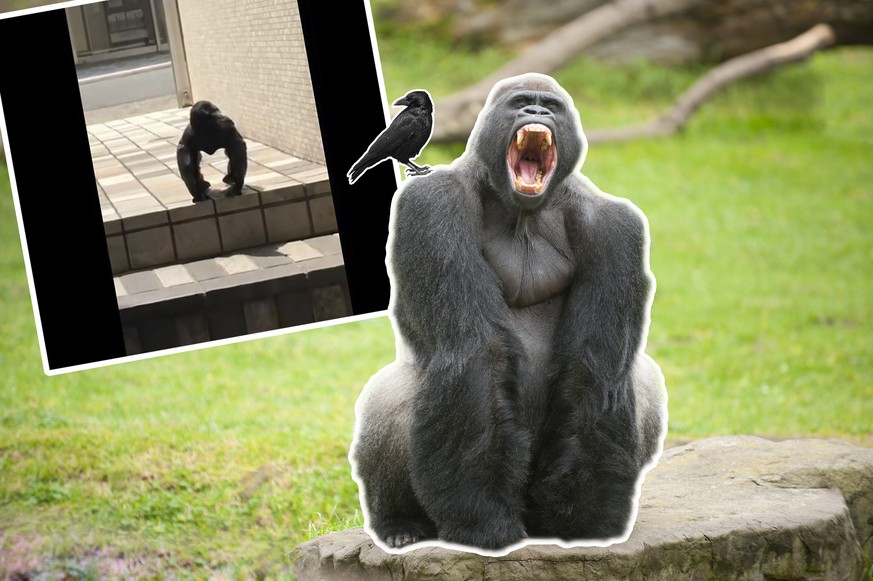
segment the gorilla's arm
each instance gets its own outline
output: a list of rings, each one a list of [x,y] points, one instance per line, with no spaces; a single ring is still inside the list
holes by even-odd
[[[226,119],[224,130],[228,136],[226,140],[225,152],[228,158],[227,173],[223,181],[230,186],[229,188],[228,195],[236,195],[240,193],[243,187],[247,170],[247,147],[246,143],[235,127],[233,123],[230,119]]]
[[[189,125],[183,133],[183,135],[177,147],[177,164],[180,172],[180,176],[195,201],[201,201],[207,199],[206,193],[211,185],[203,178],[200,168],[201,155],[199,150],[194,143],[195,140],[192,128]]]
[[[481,249],[481,211],[477,194],[466,190],[459,175],[442,170],[427,178],[410,180],[398,199],[393,230],[392,256],[394,317],[403,338],[411,349],[423,378],[413,398],[411,477],[420,501],[437,526],[442,540],[483,547],[501,547],[519,540],[525,532],[520,518],[529,444],[523,430],[516,426],[515,378],[522,349],[510,326],[509,313],[496,276],[483,257]]]
[[[557,353],[554,370],[566,386],[585,390],[584,403],[594,413],[633,406],[630,379],[631,368],[641,344],[648,316],[649,298],[653,282],[648,266],[648,241],[644,218],[627,203],[598,197],[586,197],[580,211],[569,213],[567,222],[571,244],[579,262],[556,338]]]
[[[645,218],[624,203],[587,194],[579,209],[567,215],[568,233],[578,264],[555,339],[555,350],[551,367],[552,399],[536,459],[528,502],[532,519],[527,523],[534,535],[543,530],[556,531],[563,538],[611,538],[626,530],[639,471],[645,460],[637,432],[635,396],[632,372],[644,335],[653,280],[648,268]]]

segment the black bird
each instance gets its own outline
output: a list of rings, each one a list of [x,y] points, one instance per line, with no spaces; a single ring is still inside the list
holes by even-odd
[[[433,126],[433,103],[429,93],[423,90],[412,90],[392,104],[407,107],[395,117],[387,128],[380,133],[357,162],[351,168],[346,175],[351,185],[367,170],[388,158],[392,158],[407,166],[406,173],[409,176],[425,175],[431,172],[430,166],[419,166],[410,161],[418,156],[431,137]]]

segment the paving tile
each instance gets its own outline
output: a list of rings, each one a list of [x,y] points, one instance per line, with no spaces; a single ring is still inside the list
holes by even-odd
[[[251,271],[258,270],[258,265],[249,257],[243,254],[238,254],[236,255],[220,257],[215,258],[215,262],[221,266],[228,274],[232,275]]]
[[[290,200],[299,200],[305,197],[304,183],[288,178],[284,181],[273,185],[268,188],[262,188],[260,192],[261,204],[281,203]]]
[[[159,226],[167,224],[169,221],[168,212],[158,206],[159,209],[151,210],[155,206],[150,205],[145,208],[151,211],[145,211],[138,215],[131,215],[122,219],[123,227],[126,233],[130,232]]]
[[[137,327],[134,325],[127,325],[123,327],[123,337],[126,355],[134,355],[142,353],[142,347]]]
[[[122,233],[122,223],[120,218],[116,213],[114,217],[110,218],[106,212],[103,212],[103,221],[104,231],[107,236],[109,236]],[[115,213],[113,209],[111,213]]]
[[[117,213],[111,206],[107,208],[101,208],[101,216],[104,221],[108,221],[112,222],[116,221],[120,219],[120,217]]]
[[[312,286],[325,286],[331,284],[345,281],[345,276],[343,258],[341,254],[333,254],[296,263],[307,273]]]
[[[214,200],[217,213],[222,214],[255,207],[259,206],[260,199],[255,192],[247,194],[241,194],[236,196],[219,198]]]
[[[285,154],[283,158],[278,158],[274,161],[268,161],[262,162],[264,166],[281,172],[282,169],[290,167],[304,160]]]
[[[310,237],[313,231],[306,201],[290,203],[263,208],[267,232],[267,241],[272,242],[283,242],[291,240],[298,240]]]
[[[342,252],[340,240],[338,233],[330,235],[307,239],[306,243],[319,251],[324,255],[329,255],[338,254]]]
[[[328,175],[325,167],[321,166],[318,168],[300,172],[295,172],[291,177],[305,183],[311,183],[320,182],[328,179]]]
[[[122,297],[118,297],[118,305],[123,323],[140,321],[161,316],[174,316],[180,312],[192,312],[197,309],[202,309],[204,305],[204,290],[200,283],[190,283],[169,287],[164,287],[149,291]]]
[[[272,297],[266,297],[266,298],[248,301],[243,304],[243,308],[247,331],[250,333],[262,332],[277,329],[279,325],[277,309],[274,301]]]
[[[214,217],[209,217],[203,219],[172,225],[178,261],[185,261],[216,256],[222,252],[217,223]]]
[[[214,201],[210,199],[205,201],[194,203],[189,194],[187,204],[177,207],[172,208],[169,213],[171,221],[175,223],[203,217],[212,216],[215,214],[215,208]]]
[[[332,286],[317,288],[312,290],[313,312],[315,321],[326,321],[351,315],[351,311],[348,307],[344,292],[341,285],[332,285]]]
[[[225,303],[212,306],[209,310],[208,315],[208,325],[210,338],[214,340],[239,336],[246,334],[246,325],[244,313],[242,307],[239,303]]]
[[[274,299],[276,304],[279,323],[280,327],[290,327],[314,322],[311,292],[307,289],[298,289],[277,294]]]
[[[213,259],[208,259],[186,264],[185,267],[195,280],[203,281],[228,276],[228,272],[218,263]]]
[[[105,184],[106,180],[123,175],[128,176],[130,175],[128,171],[124,166],[117,162],[113,162],[112,164],[106,164],[100,167],[95,167],[95,176],[101,184]]]
[[[124,224],[124,219],[151,213],[158,213],[166,211],[154,198],[145,198],[143,199],[130,200],[114,203],[117,211],[122,217],[122,221]],[[158,216],[145,219],[147,221],[154,221],[158,220]],[[162,221],[166,222],[166,218]]]
[[[152,159],[152,157],[147,153],[138,149],[137,151],[130,153],[119,155],[117,158],[129,167],[133,164],[144,161]]]
[[[169,226],[163,226],[126,234],[131,269],[136,269],[150,267],[170,263],[175,261],[172,236]]]
[[[172,266],[163,267],[155,269],[154,272],[161,282],[164,287],[171,287],[196,282],[193,278],[182,265],[170,265]]]
[[[112,203],[129,202],[140,200],[144,201],[148,200],[151,201],[152,196],[148,191],[141,187],[138,183],[134,182],[129,187],[119,190],[111,189],[107,196],[111,201]],[[126,204],[130,206],[135,204]]]
[[[277,251],[276,246],[271,245],[244,252],[246,255],[262,269],[272,268],[273,267],[288,264],[293,262],[288,256]]]
[[[323,180],[307,183],[305,187],[305,192],[308,197],[314,197],[331,193],[331,186],[329,180],[325,179]]]
[[[313,231],[315,235],[334,233],[338,231],[332,196],[325,196],[325,197],[310,199],[309,204],[313,227]]]
[[[154,192],[154,195],[163,206],[167,207],[174,205],[183,203],[193,203],[191,195],[184,189],[172,189],[174,190],[158,191]]]
[[[126,290],[128,295],[132,295],[155,290],[162,288],[161,280],[151,271],[144,271],[124,275],[120,277],[120,281]]]
[[[179,345],[190,345],[205,342],[210,340],[208,324],[208,319],[205,313],[195,313],[180,316],[175,318],[176,333],[177,333]]]
[[[265,165],[270,162],[287,161],[290,157],[288,154],[272,148],[265,148],[263,149],[257,150],[249,154],[249,157],[256,162]]]
[[[153,319],[146,319],[140,322],[138,326],[141,344],[144,352],[148,352],[170,348],[178,346],[178,336],[176,330],[175,321],[169,317],[158,317]]]
[[[271,181],[284,180],[288,177],[273,171],[266,170],[259,172],[247,172],[245,181],[248,185],[259,185],[268,183]]]
[[[277,251],[284,254],[292,259],[296,262],[299,262],[322,257],[322,253],[316,249],[302,241],[294,241],[278,247]]]
[[[263,218],[260,208],[237,213],[222,215],[218,217],[223,250],[227,252],[261,245],[266,243],[266,235]]]
[[[122,273],[130,270],[125,240],[124,236],[120,234],[119,235],[107,236],[106,240],[112,273],[115,274]]]

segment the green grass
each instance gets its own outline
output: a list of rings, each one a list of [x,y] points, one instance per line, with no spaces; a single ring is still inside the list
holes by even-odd
[[[113,574],[132,576],[245,576],[286,566],[293,546],[315,534],[361,523],[358,501],[346,456],[354,422],[353,405],[367,377],[394,358],[394,340],[388,321],[383,318],[53,377],[42,371],[6,170],[0,169],[0,576],[24,569],[53,578],[95,578]],[[851,49],[819,55],[809,63],[739,84],[704,107],[683,134],[670,139],[593,147],[583,170],[604,191],[633,200],[650,218],[653,268],[658,281],[648,351],[664,369],[670,398],[670,438],[690,438],[739,433],[779,436],[832,436],[873,444],[873,163],[873,50]],[[574,96],[586,128],[642,121],[661,111],[701,72],[699,67],[674,70],[637,64],[614,70],[582,60],[556,75]],[[414,43],[401,29],[380,40],[389,100],[420,86],[440,97],[488,72],[511,54],[491,49],[477,56],[426,35]],[[429,146],[422,159],[429,164],[450,161],[464,146]]]

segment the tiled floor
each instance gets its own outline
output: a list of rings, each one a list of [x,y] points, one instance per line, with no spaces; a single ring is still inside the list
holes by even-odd
[[[108,221],[194,205],[191,197],[181,181],[176,163],[176,146],[188,121],[189,109],[175,109],[87,127],[104,221]],[[249,163],[246,184],[258,191],[280,189],[284,187],[327,180],[326,168],[322,164],[300,159],[263,144],[247,139]],[[201,167],[204,178],[218,188],[223,187],[222,181],[228,163],[222,149],[211,155],[204,155]]]
[[[263,144],[248,139],[248,171],[243,194],[231,199],[221,194],[227,162],[223,150],[203,157],[201,169],[205,179],[213,184],[209,201],[194,203],[179,175],[176,163],[176,145],[188,121],[189,109],[174,109],[88,126],[88,132],[110,257],[115,274],[212,257],[251,247],[333,234],[337,231],[332,197],[326,169],[323,165],[298,158]]]

